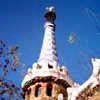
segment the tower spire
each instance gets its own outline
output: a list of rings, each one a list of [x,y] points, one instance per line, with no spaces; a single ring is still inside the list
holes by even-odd
[[[46,10],[45,17],[44,15],[45,19],[45,23],[44,27],[45,29],[44,33],[44,37],[42,46],[40,55],[38,60],[39,61],[37,62],[42,64],[43,63],[56,64],[57,66],[58,62],[58,58],[56,50],[55,34],[55,29],[56,27],[55,22],[54,24],[56,18],[55,9],[54,7],[47,7]]]
[[[22,82],[23,94],[25,98],[25,100],[45,100],[58,100],[58,96],[60,92],[61,94],[63,89],[64,98],[67,100],[67,93],[66,88],[71,87],[69,86],[73,86],[72,85],[69,79],[68,72],[65,67],[65,66],[60,67],[60,65],[58,63],[58,58],[56,50],[55,33],[55,29],[56,27],[55,22],[56,16],[54,7],[50,7],[46,9],[45,18],[45,22],[44,29],[45,29],[44,33],[44,37],[42,46],[40,55],[38,61],[33,64],[31,69],[28,69],[28,73],[25,76],[23,81]],[[42,88],[41,95],[39,95],[40,93],[38,92],[40,88],[41,90]],[[59,92],[56,91],[59,90]],[[34,92],[32,91],[35,90]]]

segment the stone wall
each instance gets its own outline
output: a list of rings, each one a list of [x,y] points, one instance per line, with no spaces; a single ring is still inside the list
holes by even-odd
[[[59,94],[63,94],[63,99],[61,100],[67,100],[67,94],[66,89],[62,86],[52,82],[46,83],[38,82],[40,83],[37,83],[29,87],[28,90],[25,95],[25,100],[58,100],[58,96]],[[48,84],[51,84],[52,86],[52,91],[51,96],[48,96],[47,93],[47,88]],[[41,88],[41,94],[40,92],[39,96],[36,97],[35,93],[36,91],[36,87],[39,85],[41,85],[40,90]]]

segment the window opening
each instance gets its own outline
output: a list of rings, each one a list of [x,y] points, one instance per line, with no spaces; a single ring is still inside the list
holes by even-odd
[[[37,97],[41,95],[41,85],[37,85],[35,89],[35,96]]]
[[[49,64],[48,65],[48,66],[50,69],[54,67],[53,66]]]
[[[52,86],[53,85],[49,84],[47,86],[47,94],[48,96],[52,96]]]

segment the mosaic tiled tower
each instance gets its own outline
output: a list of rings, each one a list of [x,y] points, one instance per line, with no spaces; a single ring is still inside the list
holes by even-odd
[[[45,30],[43,42],[40,55],[38,60],[37,63],[34,63],[31,70],[30,68],[28,71],[28,73],[25,77],[22,83],[22,87],[24,92],[25,100],[67,100],[68,96],[66,89],[69,87],[71,87],[71,82],[68,77],[68,73],[64,66],[59,67],[61,66],[58,63],[58,58],[56,50],[55,36],[55,32],[56,26],[54,22],[56,18],[55,10],[54,7],[48,7],[50,8],[46,8],[46,12],[44,18],[45,16],[45,23],[44,28]]]
[[[28,69],[28,72],[24,78],[24,79],[22,82],[22,94],[25,99],[26,100],[100,100],[100,59],[92,58],[91,62],[92,62],[93,67],[93,71],[89,79],[81,85],[79,85],[72,81],[69,77],[68,72],[64,66],[60,66],[58,60],[58,58],[56,50],[55,36],[55,32],[56,26],[54,22],[55,22],[56,16],[54,7],[50,7],[46,9],[45,18],[45,23],[44,28],[45,30],[42,48],[41,47],[41,52],[39,58],[36,63],[34,63],[31,69]]]

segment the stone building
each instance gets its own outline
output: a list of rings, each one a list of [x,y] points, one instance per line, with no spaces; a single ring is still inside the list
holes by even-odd
[[[28,72],[24,78],[22,82],[22,90],[23,90],[22,94],[25,100],[100,100],[100,59],[96,59],[94,58],[92,59],[93,67],[93,72],[90,78],[82,85],[81,86],[70,79],[68,72],[65,66],[60,65],[58,61],[58,58],[56,50],[55,33],[56,26],[55,23],[56,16],[54,7],[48,7],[50,8],[46,8],[46,12],[44,18],[45,18],[45,22],[44,29],[45,29],[44,33],[44,37],[40,55],[39,58],[36,63],[33,64],[31,69],[28,69]]]

